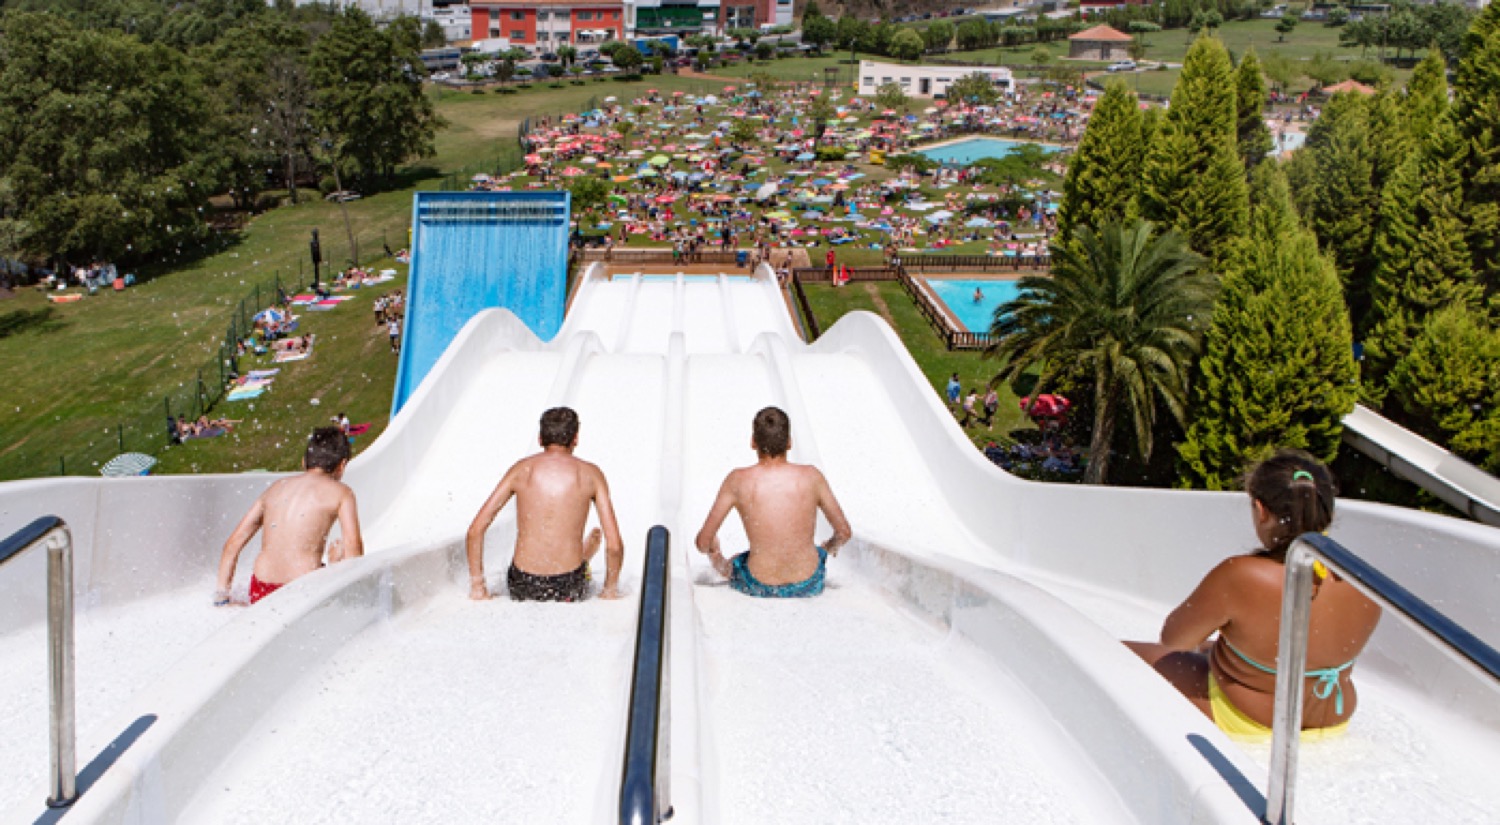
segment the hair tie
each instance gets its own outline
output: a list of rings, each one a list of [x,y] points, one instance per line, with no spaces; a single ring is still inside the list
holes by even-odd
[[[1292,481],[1306,480],[1315,482],[1313,475],[1309,472],[1305,470],[1297,470],[1292,475]]]

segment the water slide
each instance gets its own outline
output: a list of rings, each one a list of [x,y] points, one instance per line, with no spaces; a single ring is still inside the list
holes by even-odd
[[[0,485],[0,530],[8,532],[47,511],[68,519],[77,542],[79,745],[86,792],[66,818],[85,822],[610,821],[617,787],[643,537],[653,523],[672,530],[671,777],[677,822],[1256,822],[1268,748],[1231,743],[1116,640],[1154,637],[1164,616],[1217,560],[1254,542],[1242,495],[1036,484],[1009,477],[974,451],[890,329],[872,314],[848,315],[811,345],[800,343],[769,271],[749,276],[608,275],[598,266],[583,276],[560,329],[548,342],[507,310],[487,310],[467,322],[378,441],[349,468],[367,528],[368,557],[315,572],[249,610],[208,607],[217,548],[268,475],[120,480],[48,479]],[[1361,709],[1349,737],[1302,750],[1299,822],[1493,822],[1500,795],[1486,773],[1500,755],[1500,695],[1388,617],[1359,666]],[[625,600],[571,606],[467,601],[461,542],[467,523],[506,465],[534,450],[536,415],[555,403],[575,406],[583,421],[579,451],[610,477],[627,545]],[[832,562],[825,596],[795,604],[752,601],[728,590],[690,545],[724,472],[750,462],[749,419],[764,404],[781,405],[793,417],[793,458],[822,466],[855,526],[856,539]],[[1479,523],[1347,500],[1331,534],[1494,645],[1500,637],[1493,599],[1500,576],[1500,533]],[[38,820],[45,792],[46,714],[40,554],[0,567],[0,661],[16,685],[0,702],[0,822]],[[488,535],[487,570],[498,584],[515,526],[505,513]],[[727,550],[744,546],[734,518],[721,534]]]
[[[1401,478],[1414,482],[1456,509],[1491,527],[1500,527],[1500,481],[1442,447],[1433,443],[1387,419],[1367,407],[1358,404],[1352,413],[1344,418],[1344,440],[1366,455],[1374,459]]]

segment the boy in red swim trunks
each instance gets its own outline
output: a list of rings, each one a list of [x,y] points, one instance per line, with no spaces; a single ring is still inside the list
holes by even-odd
[[[325,541],[335,519],[340,526],[343,539],[329,543],[327,550],[328,563],[363,555],[363,551],[354,492],[340,481],[351,452],[346,436],[336,427],[316,428],[309,440],[303,462],[305,473],[275,482],[257,500],[223,546],[214,601],[216,606],[229,605],[232,580],[241,550],[264,527],[261,552],[256,558],[250,583],[249,602],[253,604],[302,575],[322,567]]]

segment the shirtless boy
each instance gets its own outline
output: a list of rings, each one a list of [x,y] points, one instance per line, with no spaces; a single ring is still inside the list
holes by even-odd
[[[328,563],[363,555],[363,550],[354,492],[340,481],[351,453],[346,437],[335,427],[316,428],[309,440],[303,462],[304,474],[274,482],[256,501],[223,546],[214,604],[221,606],[229,604],[232,581],[240,552],[255,534],[264,527],[261,552],[256,558],[250,583],[249,600],[251,605],[297,578],[322,566],[325,540],[334,521],[338,520],[343,538],[327,545]]]
[[[517,535],[512,563],[506,576],[512,600],[580,602],[589,596],[588,561],[599,551],[601,530],[596,528],[584,540],[583,533],[591,502],[597,510],[606,551],[606,577],[599,597],[606,599],[619,598],[618,585],[624,550],[605,477],[597,466],[573,456],[579,426],[577,414],[566,406],[547,410],[541,417],[539,442],[543,451],[513,464],[481,508],[466,533],[472,600],[490,599],[483,568],[484,534],[513,495],[517,500]]]
[[[813,466],[793,464],[786,459],[791,443],[789,418],[777,407],[767,407],[754,416],[751,445],[758,455],[757,464],[734,470],[727,476],[696,540],[697,550],[708,555],[715,569],[727,578],[732,588],[748,595],[763,597],[809,597],[822,593],[827,557],[836,553],[852,536],[851,528],[823,474]],[[732,508],[739,512],[751,549],[730,559],[724,559],[716,533]],[[816,510],[821,509],[833,528],[833,535],[820,546],[815,546]]]

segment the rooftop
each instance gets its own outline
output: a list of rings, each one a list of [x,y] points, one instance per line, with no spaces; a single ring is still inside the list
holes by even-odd
[[[1134,38],[1107,25],[1100,25],[1077,33],[1069,37],[1069,41],[1095,41],[1118,42],[1133,42]]]

